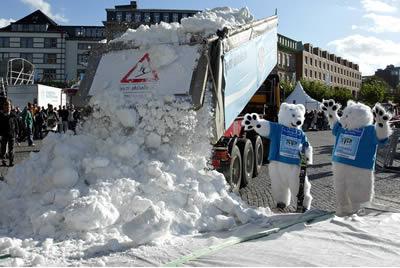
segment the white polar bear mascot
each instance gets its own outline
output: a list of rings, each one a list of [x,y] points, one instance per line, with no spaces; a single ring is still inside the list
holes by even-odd
[[[278,123],[272,122],[259,118],[258,114],[254,113],[245,115],[243,122],[246,131],[254,129],[259,135],[270,139],[269,158],[270,162],[269,167],[269,173],[271,180],[272,195],[277,207],[282,209],[290,204],[291,199],[295,200],[295,206],[297,203],[297,195],[299,190],[300,158],[300,153],[304,145],[307,164],[312,164],[312,148],[309,144],[305,135],[301,128],[304,121],[305,107],[301,104],[292,104],[282,103],[278,116]],[[310,193],[311,185],[306,176],[304,186],[304,196],[303,205],[306,210],[310,209],[312,197]]]
[[[348,216],[358,212],[363,204],[371,201],[374,193],[374,167],[377,148],[377,145],[385,143],[392,132],[388,122],[390,118],[381,105],[376,104],[372,111],[369,107],[361,103],[357,103],[353,101],[348,101],[347,106],[343,111],[343,115],[339,118],[337,112],[340,107],[333,99],[329,100],[323,100],[321,107],[327,116],[333,134],[336,138],[332,156],[332,166],[337,203],[336,215],[341,216]],[[375,125],[372,124],[375,118]]]

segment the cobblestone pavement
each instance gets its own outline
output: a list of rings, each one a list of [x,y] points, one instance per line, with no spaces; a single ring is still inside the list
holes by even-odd
[[[314,151],[314,164],[308,167],[307,171],[311,186],[311,193],[313,197],[312,207],[327,210],[335,210],[335,195],[333,187],[333,181],[331,167],[331,155],[334,139],[330,131],[319,131],[317,132],[306,132]],[[377,203],[390,206],[400,210],[400,174],[385,172],[377,170],[375,182],[375,198],[374,202]],[[239,191],[242,197],[250,206],[273,207],[273,199],[270,190],[270,180],[268,174],[267,167],[264,166],[260,175],[252,180],[246,187]],[[294,209],[289,207],[289,211]]]
[[[23,142],[19,145],[15,144],[15,155],[14,160],[15,164],[16,164],[26,159],[31,152],[38,152],[41,146],[41,140],[35,140],[34,142],[35,146],[28,146],[27,142]],[[0,165],[0,179],[4,177],[7,173],[10,167]],[[8,164],[8,159],[6,160],[7,164]]]

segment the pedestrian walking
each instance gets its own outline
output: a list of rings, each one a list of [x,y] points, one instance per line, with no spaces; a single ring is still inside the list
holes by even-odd
[[[30,101],[23,111],[22,114],[22,118],[24,126],[26,130],[26,133],[28,141],[28,145],[31,146],[35,146],[35,144],[33,142],[33,129],[34,119],[32,113],[32,109],[33,107]]]
[[[37,108],[37,111],[35,117],[35,133],[34,137],[37,139],[43,139],[43,130],[46,118],[46,116],[44,112],[39,105]]]
[[[53,106],[50,104],[48,105],[47,114],[47,118],[46,122],[47,128],[47,132],[57,132],[58,122],[59,122],[59,118],[56,112],[56,111],[53,110]]]
[[[61,118],[62,124],[62,132],[65,133],[68,129],[68,124],[69,120],[68,119],[69,115],[69,111],[67,110],[65,106],[63,106],[61,110],[59,112],[59,117]]]
[[[0,157],[2,165],[6,166],[6,152],[9,160],[9,166],[14,166],[14,147],[15,141],[19,132],[19,128],[18,119],[15,113],[11,111],[11,104],[8,99],[3,105],[2,113],[0,113],[0,134],[1,138],[0,151]]]

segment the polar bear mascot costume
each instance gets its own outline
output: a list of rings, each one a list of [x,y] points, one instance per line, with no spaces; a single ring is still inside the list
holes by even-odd
[[[336,138],[332,156],[332,166],[337,203],[336,215],[341,216],[348,216],[358,212],[363,204],[371,201],[374,193],[374,169],[376,153],[378,144],[385,144],[392,132],[389,123],[390,116],[381,105],[376,104],[372,111],[367,105],[349,100],[340,119],[337,112],[341,105],[331,99],[322,101],[321,107],[324,111],[327,117],[333,133]]]
[[[306,136],[301,127],[304,121],[305,111],[305,107],[301,104],[292,104],[282,103],[278,116],[278,123],[268,121],[260,118],[257,113],[246,114],[242,123],[246,131],[255,130],[260,136],[270,139],[269,158],[270,162],[269,167],[269,173],[271,180],[272,195],[277,207],[282,209],[289,205],[292,199],[297,205],[297,195],[299,190],[300,158],[300,153],[304,145],[307,164],[312,164],[312,148],[309,144]],[[303,205],[306,210],[310,209],[312,197],[310,192],[311,185],[306,176],[304,186],[304,196]]]

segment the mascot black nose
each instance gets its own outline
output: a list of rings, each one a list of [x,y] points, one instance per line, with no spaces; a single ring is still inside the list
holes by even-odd
[[[296,123],[297,125],[301,125],[301,121],[297,121]]]

